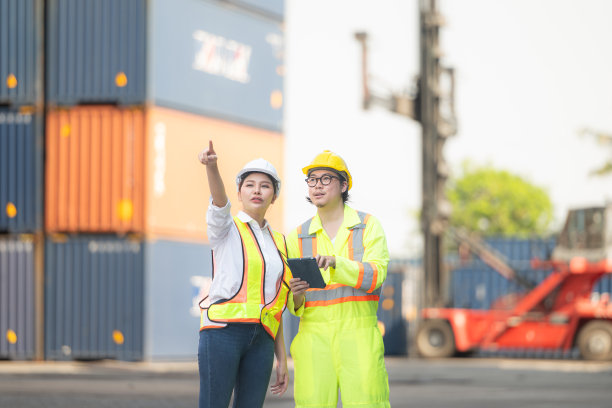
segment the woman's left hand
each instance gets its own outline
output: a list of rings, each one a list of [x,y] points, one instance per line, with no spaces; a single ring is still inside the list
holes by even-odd
[[[289,378],[286,359],[285,361],[277,361],[276,374],[276,383],[271,386],[271,392],[276,395],[280,396],[288,389]]]

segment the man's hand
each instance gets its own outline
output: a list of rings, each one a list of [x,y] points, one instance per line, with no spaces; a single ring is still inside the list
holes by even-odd
[[[293,293],[294,305],[295,311],[300,308],[304,300],[304,294],[309,287],[309,283],[298,278],[293,278],[289,280],[289,285],[292,293]]]
[[[317,254],[316,256],[316,260],[319,267],[320,268],[326,270],[329,268],[327,267],[335,268],[336,264],[336,261],[335,256],[328,256],[324,255],[324,256]]]
[[[209,146],[208,148],[203,150],[199,153],[198,158],[201,163],[205,165],[214,164],[216,164],[217,160],[217,156],[215,151],[214,150],[212,140],[209,140]]]

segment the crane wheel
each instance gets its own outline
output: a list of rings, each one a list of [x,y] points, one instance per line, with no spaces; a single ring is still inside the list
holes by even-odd
[[[422,357],[431,358],[445,358],[453,356],[456,350],[453,332],[449,322],[442,320],[424,320],[417,332],[416,342],[417,350]]]
[[[612,360],[612,322],[603,320],[594,320],[585,324],[580,331],[577,338],[577,344],[581,354],[584,359],[588,360],[607,361]]]

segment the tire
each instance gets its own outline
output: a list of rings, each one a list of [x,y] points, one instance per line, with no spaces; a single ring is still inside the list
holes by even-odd
[[[417,333],[416,342],[417,350],[422,357],[431,358],[445,358],[453,356],[456,351],[454,336],[450,324],[444,320],[424,320]]]
[[[577,338],[577,344],[583,358],[587,360],[606,361],[612,360],[612,322],[603,320],[594,320],[585,324],[580,331]]]

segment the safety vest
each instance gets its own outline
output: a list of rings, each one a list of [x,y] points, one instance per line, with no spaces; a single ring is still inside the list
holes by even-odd
[[[224,323],[261,323],[271,337],[275,339],[281,320],[282,314],[286,306],[289,288],[286,282],[289,275],[289,271],[286,265],[286,255],[287,251],[284,236],[277,232],[269,230],[283,263],[283,276],[275,297],[270,303],[265,304],[264,290],[265,270],[265,261],[258,242],[250,226],[234,216],[234,222],[241,238],[243,262],[244,267],[241,287],[232,298],[214,303],[207,308],[202,308],[202,314],[200,330],[211,328],[220,326],[209,326],[205,325],[204,312],[211,322]]]
[[[378,269],[375,263],[362,263],[364,251],[363,236],[370,214],[357,211],[361,223],[350,228],[348,243],[348,258],[360,263],[359,276],[356,287],[347,286],[339,283],[329,284],[324,289],[308,289],[305,295],[305,307],[327,306],[339,303],[361,301],[371,301],[378,302],[382,286],[375,290],[378,274]],[[298,244],[301,257],[317,256],[317,241],[316,234],[308,234],[312,217],[297,228]]]

